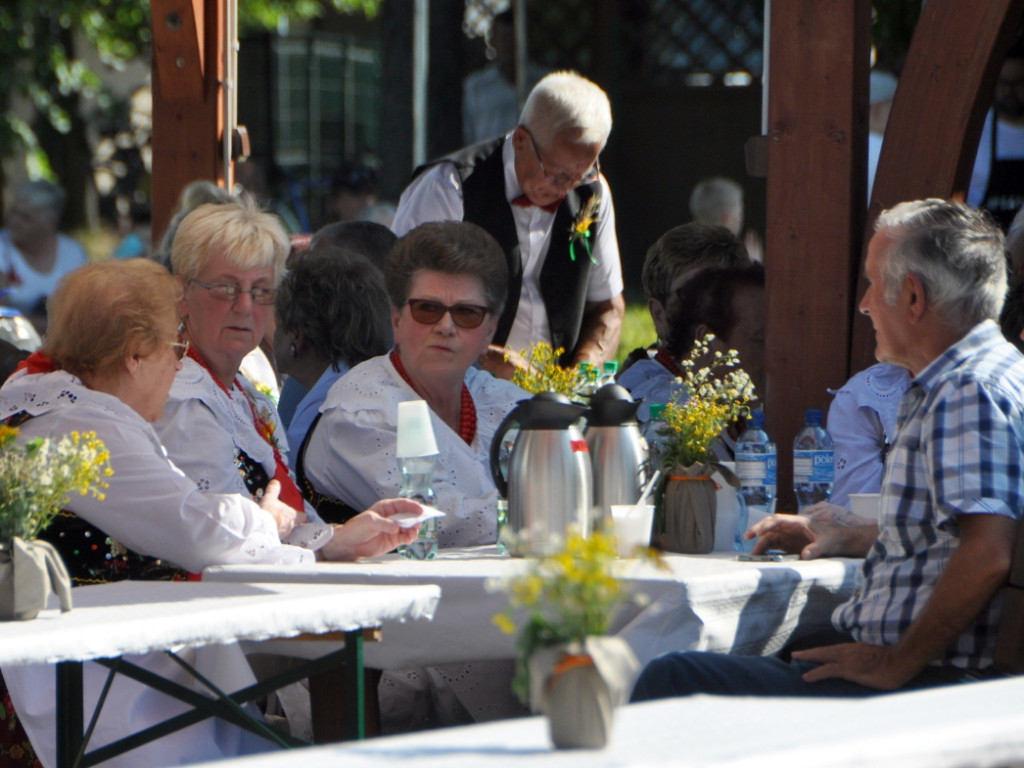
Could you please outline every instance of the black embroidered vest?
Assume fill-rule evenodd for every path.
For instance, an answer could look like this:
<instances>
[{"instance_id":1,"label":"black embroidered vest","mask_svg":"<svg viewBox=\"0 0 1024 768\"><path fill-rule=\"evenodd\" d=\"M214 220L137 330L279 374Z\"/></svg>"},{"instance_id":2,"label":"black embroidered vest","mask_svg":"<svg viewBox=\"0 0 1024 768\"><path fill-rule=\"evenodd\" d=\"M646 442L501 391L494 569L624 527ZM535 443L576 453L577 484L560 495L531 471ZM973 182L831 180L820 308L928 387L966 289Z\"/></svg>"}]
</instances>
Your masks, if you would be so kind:
<instances>
[{"instance_id":1,"label":"black embroidered vest","mask_svg":"<svg viewBox=\"0 0 1024 768\"><path fill-rule=\"evenodd\" d=\"M509 284L506 304L495 333L494 344L505 344L519 304L523 273L519 242L510 203L506 200L502 151L505 138L501 137L465 148L416 168L413 177L441 162L451 162L456 166L463 184L464 219L482 227L494 236L505 252L509 273ZM578 212L601 187L598 181L570 190L556 212L550 243L540 274L540 291L548 317L552 347L564 347L563 364L570 363L580 335L591 266L590 258L578 248L575 260L570 257L570 230Z\"/></svg>"}]
</instances>

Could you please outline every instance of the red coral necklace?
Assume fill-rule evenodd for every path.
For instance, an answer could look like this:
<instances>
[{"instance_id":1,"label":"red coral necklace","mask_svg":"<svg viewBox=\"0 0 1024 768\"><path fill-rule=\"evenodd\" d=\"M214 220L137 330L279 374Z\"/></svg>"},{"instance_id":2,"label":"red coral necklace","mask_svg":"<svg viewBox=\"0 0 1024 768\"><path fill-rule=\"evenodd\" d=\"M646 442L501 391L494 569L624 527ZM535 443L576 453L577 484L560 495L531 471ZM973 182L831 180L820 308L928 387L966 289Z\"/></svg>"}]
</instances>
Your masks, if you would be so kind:
<instances>
[{"instance_id":1,"label":"red coral necklace","mask_svg":"<svg viewBox=\"0 0 1024 768\"><path fill-rule=\"evenodd\" d=\"M460 417L458 427L459 435L468 445L472 445L477 429L477 413L474 401L465 383L463 383L461 393ZM404 368L397 350L391 350L390 359L396 370L405 382L418 394L423 397Z\"/></svg>"}]
</instances>

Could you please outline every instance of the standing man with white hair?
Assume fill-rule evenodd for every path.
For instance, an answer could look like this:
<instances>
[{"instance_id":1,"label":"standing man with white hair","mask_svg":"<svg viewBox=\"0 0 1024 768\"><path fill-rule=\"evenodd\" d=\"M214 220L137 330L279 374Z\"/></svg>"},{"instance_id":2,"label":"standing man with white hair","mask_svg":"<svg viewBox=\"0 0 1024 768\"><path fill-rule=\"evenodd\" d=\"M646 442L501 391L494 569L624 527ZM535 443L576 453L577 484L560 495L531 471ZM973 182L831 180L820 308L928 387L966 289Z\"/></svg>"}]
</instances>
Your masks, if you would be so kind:
<instances>
[{"instance_id":1,"label":"standing man with white hair","mask_svg":"<svg viewBox=\"0 0 1024 768\"><path fill-rule=\"evenodd\" d=\"M511 371L503 362L503 347L517 352L538 341L564 348L563 365L586 361L599 365L616 354L625 305L611 189L600 171L598 157L607 142L612 123L609 99L600 87L575 73L563 71L545 76L529 94L517 127L504 137L467 147L419 168L401 197L392 229L400 236L427 221L460 220L475 222L493 235L505 252L510 276L508 297L489 354L480 359L485 368L509 377Z\"/></svg>"}]
</instances>

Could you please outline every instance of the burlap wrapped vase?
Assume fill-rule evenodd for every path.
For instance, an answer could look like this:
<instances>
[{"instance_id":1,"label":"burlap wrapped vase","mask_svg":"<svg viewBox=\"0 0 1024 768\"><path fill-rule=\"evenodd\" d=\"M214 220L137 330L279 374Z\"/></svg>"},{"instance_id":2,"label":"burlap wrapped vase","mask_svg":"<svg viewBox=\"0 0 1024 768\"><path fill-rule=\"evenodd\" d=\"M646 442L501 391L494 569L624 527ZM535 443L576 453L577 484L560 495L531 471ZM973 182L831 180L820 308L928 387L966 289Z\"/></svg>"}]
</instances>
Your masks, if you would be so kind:
<instances>
[{"instance_id":1,"label":"burlap wrapped vase","mask_svg":"<svg viewBox=\"0 0 1024 768\"><path fill-rule=\"evenodd\" d=\"M716 462L694 463L685 467L677 465L667 470L657 506L652 540L664 550L685 554L707 554L714 548L717 513L716 484L711 476L716 472L732 486L739 487L739 480L732 471Z\"/></svg>"},{"instance_id":2,"label":"burlap wrapped vase","mask_svg":"<svg viewBox=\"0 0 1024 768\"><path fill-rule=\"evenodd\" d=\"M71 610L71 580L59 554L48 542L37 540L26 541L14 536L9 542L0 545L0 620L23 620L35 618L46 605L51 591L58 595L62 612Z\"/></svg>"},{"instance_id":3,"label":"burlap wrapped vase","mask_svg":"<svg viewBox=\"0 0 1024 768\"><path fill-rule=\"evenodd\" d=\"M557 749L603 748L610 739L614 708L625 703L639 665L629 645L619 637L587 637L584 642L539 648L530 659L530 700L532 711L545 713L548 717L551 741Z\"/></svg>"}]
</instances>

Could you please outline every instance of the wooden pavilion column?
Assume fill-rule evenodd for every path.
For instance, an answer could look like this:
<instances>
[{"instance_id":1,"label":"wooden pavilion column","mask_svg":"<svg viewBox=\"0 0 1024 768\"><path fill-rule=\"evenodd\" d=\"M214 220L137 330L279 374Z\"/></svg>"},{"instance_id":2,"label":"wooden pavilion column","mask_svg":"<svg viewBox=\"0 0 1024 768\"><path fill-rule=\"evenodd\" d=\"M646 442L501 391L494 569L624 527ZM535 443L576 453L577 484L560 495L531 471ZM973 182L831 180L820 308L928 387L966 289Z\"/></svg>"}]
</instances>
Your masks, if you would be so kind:
<instances>
[{"instance_id":1,"label":"wooden pavilion column","mask_svg":"<svg viewBox=\"0 0 1024 768\"><path fill-rule=\"evenodd\" d=\"M847 379L854 273L858 265L866 199L867 105L871 18L871 0L788 0L771 4L769 76L766 259L768 310L766 356L766 424L777 445L779 460L779 511L794 511L792 488L792 445L807 408L827 409L831 399L826 388L839 386Z\"/></svg>"},{"instance_id":2,"label":"wooden pavilion column","mask_svg":"<svg viewBox=\"0 0 1024 768\"><path fill-rule=\"evenodd\" d=\"M1005 53L1024 14L1024 0L987 0L981 3L965 3L960 0L929 0L922 10L892 106L869 209L864 251L876 218L881 211L902 201L933 197L966 197L979 139ZM874 336L870 320L854 315L851 371L861 370L874 362ZM866 288L862 269L858 273L858 297Z\"/></svg>"},{"instance_id":3,"label":"wooden pavilion column","mask_svg":"<svg viewBox=\"0 0 1024 768\"><path fill-rule=\"evenodd\" d=\"M221 97L224 64L223 47L226 3L235 0L151 0L153 43L152 83L153 103L152 215L153 242L158 244L166 228L181 191L191 180L204 179L224 184L221 139L223 128L223 103Z\"/></svg>"}]
</instances>

